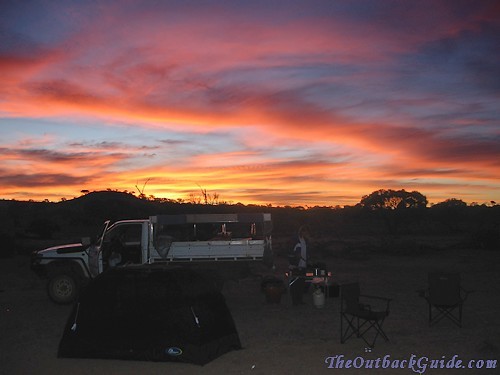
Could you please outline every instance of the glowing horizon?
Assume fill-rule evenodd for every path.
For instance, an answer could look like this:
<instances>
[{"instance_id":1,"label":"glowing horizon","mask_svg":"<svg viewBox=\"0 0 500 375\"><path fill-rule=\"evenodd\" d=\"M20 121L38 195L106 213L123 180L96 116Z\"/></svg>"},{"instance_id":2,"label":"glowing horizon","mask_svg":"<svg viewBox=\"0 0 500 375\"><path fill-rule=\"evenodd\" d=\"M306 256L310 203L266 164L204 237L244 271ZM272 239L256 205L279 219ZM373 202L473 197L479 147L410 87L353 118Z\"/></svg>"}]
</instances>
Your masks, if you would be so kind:
<instances>
[{"instance_id":1,"label":"glowing horizon","mask_svg":"<svg viewBox=\"0 0 500 375\"><path fill-rule=\"evenodd\" d=\"M202 189L218 194L223 202L301 206L340 206L358 203L361 197L379 189L420 191L432 204L453 198L476 203L500 202L500 149L499 80L500 8L495 1L370 2L292 1L270 4L264 1L205 2L177 1L156 2L108 1L89 4L86 0L57 5L43 1L0 5L0 18L4 28L0 40L0 199L59 201L79 196L80 192L111 189L133 192L148 181L144 194L163 198L187 200Z\"/></svg>"}]
</instances>

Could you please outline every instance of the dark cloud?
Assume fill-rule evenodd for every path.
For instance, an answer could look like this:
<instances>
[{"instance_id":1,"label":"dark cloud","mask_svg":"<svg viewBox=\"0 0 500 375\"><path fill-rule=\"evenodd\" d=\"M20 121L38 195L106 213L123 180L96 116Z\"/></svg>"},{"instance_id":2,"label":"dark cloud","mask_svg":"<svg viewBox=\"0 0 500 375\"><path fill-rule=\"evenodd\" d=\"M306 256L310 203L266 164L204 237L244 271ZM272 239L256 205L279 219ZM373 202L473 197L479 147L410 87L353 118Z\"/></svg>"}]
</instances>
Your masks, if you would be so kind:
<instances>
[{"instance_id":1,"label":"dark cloud","mask_svg":"<svg viewBox=\"0 0 500 375\"><path fill-rule=\"evenodd\" d=\"M68 144L69 147L74 148L81 148L87 150L86 153L91 152L87 149L93 149L101 151L113 151L113 154L117 154L116 150L135 150L139 151L148 150L153 150L158 148L158 146L151 146L147 145L135 146L127 143L114 141L103 141L101 142L72 142Z\"/></svg>"},{"instance_id":2,"label":"dark cloud","mask_svg":"<svg viewBox=\"0 0 500 375\"><path fill-rule=\"evenodd\" d=\"M160 138L159 143L171 146L182 145L189 144L189 142L185 140L164 139L163 139L161 139Z\"/></svg>"},{"instance_id":3,"label":"dark cloud","mask_svg":"<svg viewBox=\"0 0 500 375\"><path fill-rule=\"evenodd\" d=\"M61 102L84 104L98 104L103 103L104 99L83 88L83 86L76 84L64 79L59 80L53 80L41 82L36 82L25 85L29 92L33 93L33 95L42 97Z\"/></svg>"},{"instance_id":4,"label":"dark cloud","mask_svg":"<svg viewBox=\"0 0 500 375\"><path fill-rule=\"evenodd\" d=\"M481 87L498 95L500 91L500 8L499 6L496 23L483 25L479 31L477 36L470 38L469 46L472 52L465 61L465 67L473 81Z\"/></svg>"},{"instance_id":5,"label":"dark cloud","mask_svg":"<svg viewBox=\"0 0 500 375\"><path fill-rule=\"evenodd\" d=\"M493 137L490 139L474 139L474 137L466 138L438 139L430 145L423 145L423 150L422 157L426 156L430 159L438 160L444 162L450 162L467 164L480 162L486 167L487 165L500 167L500 139Z\"/></svg>"},{"instance_id":6,"label":"dark cloud","mask_svg":"<svg viewBox=\"0 0 500 375\"><path fill-rule=\"evenodd\" d=\"M498 63L500 59L500 7L494 8L491 2L472 2L467 4L468 8L475 8L471 14L463 14L450 23L450 32L428 38L415 53L409 53L407 59L401 60L410 65L414 65L414 86L437 90L442 93L447 92L451 95L464 95L468 92L473 95L480 88L496 93L500 92L500 67Z\"/></svg>"},{"instance_id":7,"label":"dark cloud","mask_svg":"<svg viewBox=\"0 0 500 375\"><path fill-rule=\"evenodd\" d=\"M63 152L46 149L16 149L0 148L0 153L11 156L10 158L14 157L20 160L27 160L32 159L39 162L68 163L90 161L92 161L104 156L102 153L94 152ZM127 157L127 155L123 153L112 153L107 155L119 159Z\"/></svg>"},{"instance_id":8,"label":"dark cloud","mask_svg":"<svg viewBox=\"0 0 500 375\"><path fill-rule=\"evenodd\" d=\"M80 176L74 176L67 174L55 173L41 174L43 173L23 174L6 174L2 173L0 176L0 184L5 188L10 188L17 187L22 188L45 187L51 186L58 187L83 185L92 180L92 177L79 175Z\"/></svg>"}]
</instances>

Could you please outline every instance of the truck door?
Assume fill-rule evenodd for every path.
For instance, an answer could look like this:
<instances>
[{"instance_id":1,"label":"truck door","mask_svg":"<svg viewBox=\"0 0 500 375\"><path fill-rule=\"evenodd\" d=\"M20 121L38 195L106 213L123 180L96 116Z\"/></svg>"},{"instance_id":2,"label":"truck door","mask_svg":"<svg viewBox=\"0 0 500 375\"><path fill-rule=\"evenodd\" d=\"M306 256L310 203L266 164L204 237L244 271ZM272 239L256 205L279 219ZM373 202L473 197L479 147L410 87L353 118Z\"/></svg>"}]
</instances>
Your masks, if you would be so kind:
<instances>
[{"instance_id":1,"label":"truck door","mask_svg":"<svg viewBox=\"0 0 500 375\"><path fill-rule=\"evenodd\" d=\"M102 271L99 266L101 259L99 248L95 243L92 243L89 248L89 267L90 273L92 278L94 278Z\"/></svg>"},{"instance_id":2,"label":"truck door","mask_svg":"<svg viewBox=\"0 0 500 375\"><path fill-rule=\"evenodd\" d=\"M101 250L102 246L103 238L110 223L109 219L108 221L105 221L97 237L91 240L91 244L89 248L89 267L90 273L93 278L103 271L102 266L102 254Z\"/></svg>"}]
</instances>

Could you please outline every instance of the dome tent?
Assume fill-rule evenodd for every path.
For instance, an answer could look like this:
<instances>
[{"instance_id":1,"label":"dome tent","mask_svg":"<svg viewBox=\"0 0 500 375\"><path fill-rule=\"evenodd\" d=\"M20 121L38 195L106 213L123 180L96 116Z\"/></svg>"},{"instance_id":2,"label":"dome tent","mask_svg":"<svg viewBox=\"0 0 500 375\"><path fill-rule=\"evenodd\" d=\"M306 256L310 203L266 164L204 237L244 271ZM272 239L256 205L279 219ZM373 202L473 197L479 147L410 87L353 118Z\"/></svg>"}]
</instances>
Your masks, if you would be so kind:
<instances>
[{"instance_id":1,"label":"dome tent","mask_svg":"<svg viewBox=\"0 0 500 375\"><path fill-rule=\"evenodd\" d=\"M142 266L112 269L100 275L83 290L68 319L59 347L58 356L78 358L107 358L133 360L186 362L203 365L231 350L241 349L241 343L231 314L222 295L211 281L199 273L189 269L179 268L159 268Z\"/></svg>"}]
</instances>

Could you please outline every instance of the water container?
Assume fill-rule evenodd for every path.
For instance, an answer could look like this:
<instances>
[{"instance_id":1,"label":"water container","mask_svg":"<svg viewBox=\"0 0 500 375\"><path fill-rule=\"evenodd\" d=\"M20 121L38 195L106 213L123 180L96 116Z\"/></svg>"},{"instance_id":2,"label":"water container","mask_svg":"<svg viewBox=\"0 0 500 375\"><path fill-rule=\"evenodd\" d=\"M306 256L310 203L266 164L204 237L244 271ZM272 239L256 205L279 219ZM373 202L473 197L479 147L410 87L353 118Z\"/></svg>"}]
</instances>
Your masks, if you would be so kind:
<instances>
[{"instance_id":1,"label":"water container","mask_svg":"<svg viewBox=\"0 0 500 375\"><path fill-rule=\"evenodd\" d=\"M320 288L319 288L315 290L313 294L313 298L314 306L318 308L323 308L325 304L325 295Z\"/></svg>"}]
</instances>

